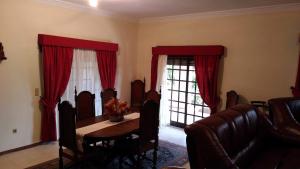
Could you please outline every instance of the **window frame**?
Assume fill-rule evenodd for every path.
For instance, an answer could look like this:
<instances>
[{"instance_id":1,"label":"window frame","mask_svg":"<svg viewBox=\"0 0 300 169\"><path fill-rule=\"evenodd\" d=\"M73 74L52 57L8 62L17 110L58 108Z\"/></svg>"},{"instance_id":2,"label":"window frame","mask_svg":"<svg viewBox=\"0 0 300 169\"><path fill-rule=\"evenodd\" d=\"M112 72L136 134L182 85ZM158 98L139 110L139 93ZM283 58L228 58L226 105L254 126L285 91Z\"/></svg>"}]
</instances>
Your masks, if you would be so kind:
<instances>
[{"instance_id":1,"label":"window frame","mask_svg":"<svg viewBox=\"0 0 300 169\"><path fill-rule=\"evenodd\" d=\"M189 79L189 75L191 72L195 72L195 69L191 69L194 65L194 58L191 56L168 56L167 67L168 74L170 70L171 72L171 77L170 79L167 75L167 79L171 84L171 88L166 89L170 92L170 94L171 98L168 98L170 105L169 109L170 113L170 125L183 128L187 125L187 120L188 116L192 116L193 120L192 119L193 122L208 116L204 116L204 109L207 108L210 110L209 108L204 102L199 92L196 79L196 77L194 81ZM195 87L193 91L189 91L189 84L192 84L190 83L194 83ZM188 99L189 94L194 96L194 102L189 102ZM193 106L193 111L192 113L188 113L188 106L189 104ZM176 113L177 115L177 120L175 121L172 120L172 113ZM182 91L180 87L181 83L181 82L185 83L185 91ZM196 105L197 107L198 105L201 110L200 115L196 114ZM184 122L179 122L179 118L180 114L183 114L184 118ZM200 104L196 103L195 104L197 95L201 98L201 102ZM184 112L180 111L180 105L179 107L180 102L184 104ZM186 71L185 79L181 79L181 73L182 71ZM185 102L180 100L180 95L182 93L184 93ZM178 75L178 79L177 80L174 76L174 71L178 71L179 77ZM174 90L174 82L178 82L178 88ZM173 99L173 97L174 92L178 92L178 97ZM181 69L185 61L186 65L186 69ZM174 111L174 107L172 107L174 103L177 104L177 108Z\"/></svg>"}]
</instances>

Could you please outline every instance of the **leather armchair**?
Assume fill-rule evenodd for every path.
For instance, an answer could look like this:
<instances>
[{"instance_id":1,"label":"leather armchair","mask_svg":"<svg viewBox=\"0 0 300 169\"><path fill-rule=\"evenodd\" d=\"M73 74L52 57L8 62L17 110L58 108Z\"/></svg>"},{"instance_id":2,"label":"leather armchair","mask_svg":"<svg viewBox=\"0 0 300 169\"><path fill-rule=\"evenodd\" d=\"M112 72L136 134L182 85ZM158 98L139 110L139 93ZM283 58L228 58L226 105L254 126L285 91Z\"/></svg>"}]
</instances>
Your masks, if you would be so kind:
<instances>
[{"instance_id":1,"label":"leather armchair","mask_svg":"<svg viewBox=\"0 0 300 169\"><path fill-rule=\"evenodd\" d=\"M260 168L269 169L283 169L300 168L300 163L299 159L300 153L300 141L287 136L277 131L272 125L265 115L258 111L252 105L240 104L189 125L185 128L189 160L191 169L256 169Z\"/></svg>"},{"instance_id":2,"label":"leather armchair","mask_svg":"<svg viewBox=\"0 0 300 169\"><path fill-rule=\"evenodd\" d=\"M270 99L268 102L270 109L270 117L274 125L278 130L281 133L283 133L289 137L294 137L295 140L300 140L300 98L292 97L286 97L282 98L278 98Z\"/></svg>"}]
</instances>

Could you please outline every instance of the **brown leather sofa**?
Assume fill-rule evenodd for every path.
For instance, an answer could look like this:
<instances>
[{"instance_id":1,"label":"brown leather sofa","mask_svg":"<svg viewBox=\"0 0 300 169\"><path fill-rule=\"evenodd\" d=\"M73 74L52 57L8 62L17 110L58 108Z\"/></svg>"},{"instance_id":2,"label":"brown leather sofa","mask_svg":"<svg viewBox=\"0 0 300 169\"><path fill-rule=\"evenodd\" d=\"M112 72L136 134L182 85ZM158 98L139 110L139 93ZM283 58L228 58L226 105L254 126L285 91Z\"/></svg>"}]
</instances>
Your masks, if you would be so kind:
<instances>
[{"instance_id":1,"label":"brown leather sofa","mask_svg":"<svg viewBox=\"0 0 300 169\"><path fill-rule=\"evenodd\" d=\"M296 169L300 168L300 139L295 138L276 131L266 116L259 112L253 107L250 105L240 104L233 107L196 122L186 127L185 131L187 135L187 147L191 169L276 169Z\"/></svg>"},{"instance_id":2,"label":"brown leather sofa","mask_svg":"<svg viewBox=\"0 0 300 169\"><path fill-rule=\"evenodd\" d=\"M300 98L290 97L287 97L283 98L275 98L268 101L270 113L270 117L275 127L277 127L279 132L283 133L287 133L296 137L300 138Z\"/></svg>"}]
</instances>

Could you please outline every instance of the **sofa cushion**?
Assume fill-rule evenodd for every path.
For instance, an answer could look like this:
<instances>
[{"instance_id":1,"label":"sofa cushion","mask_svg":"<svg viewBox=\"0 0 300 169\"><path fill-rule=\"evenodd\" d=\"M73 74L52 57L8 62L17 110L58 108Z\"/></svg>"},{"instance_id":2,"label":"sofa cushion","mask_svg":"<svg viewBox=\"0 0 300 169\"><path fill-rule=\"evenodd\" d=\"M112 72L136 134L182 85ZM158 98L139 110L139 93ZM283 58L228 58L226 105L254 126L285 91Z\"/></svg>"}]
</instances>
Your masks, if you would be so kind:
<instances>
[{"instance_id":1,"label":"sofa cushion","mask_svg":"<svg viewBox=\"0 0 300 169\"><path fill-rule=\"evenodd\" d=\"M246 167L248 169L299 169L300 167L299 156L300 158L300 150L299 148L280 146L267 146L264 150L257 154L255 159L253 161L250 166Z\"/></svg>"}]
</instances>

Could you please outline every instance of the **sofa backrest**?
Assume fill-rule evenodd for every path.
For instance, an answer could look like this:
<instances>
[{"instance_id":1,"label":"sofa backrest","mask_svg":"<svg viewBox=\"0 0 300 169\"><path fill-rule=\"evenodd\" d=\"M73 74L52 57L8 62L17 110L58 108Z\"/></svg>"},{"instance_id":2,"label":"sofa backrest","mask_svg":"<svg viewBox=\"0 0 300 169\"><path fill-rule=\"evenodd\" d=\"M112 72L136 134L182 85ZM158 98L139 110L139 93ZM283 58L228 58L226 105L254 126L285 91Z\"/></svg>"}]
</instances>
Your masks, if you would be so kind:
<instances>
[{"instance_id":1,"label":"sofa backrest","mask_svg":"<svg viewBox=\"0 0 300 169\"><path fill-rule=\"evenodd\" d=\"M271 99L268 101L270 109L270 115L273 123L278 127L285 126L291 123L300 123L300 98L298 97L284 97L282 98L277 98Z\"/></svg>"},{"instance_id":2,"label":"sofa backrest","mask_svg":"<svg viewBox=\"0 0 300 169\"><path fill-rule=\"evenodd\" d=\"M221 112L219 112L209 117L194 123L186 127L185 131L187 135L187 146L191 169L213 168L237 168L245 166L253 159L256 153L262 147L263 129L260 115L252 105L239 104L239 105L233 107Z\"/></svg>"},{"instance_id":3,"label":"sofa backrest","mask_svg":"<svg viewBox=\"0 0 300 169\"><path fill-rule=\"evenodd\" d=\"M288 106L290 111L295 119L296 121L300 123L300 99L298 100L292 100L287 103Z\"/></svg>"}]
</instances>

